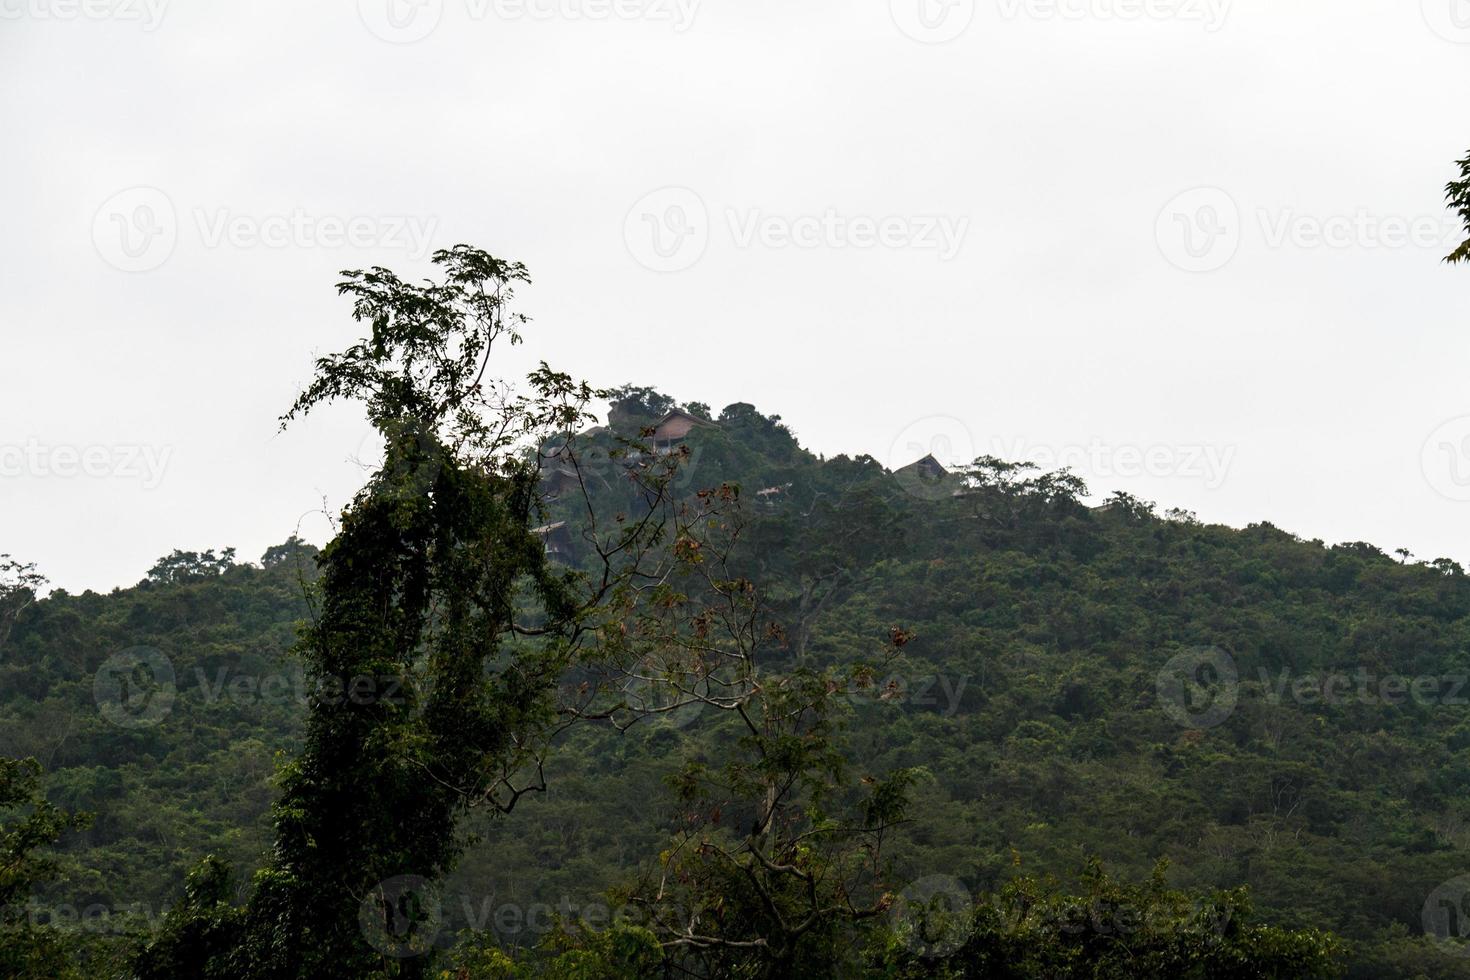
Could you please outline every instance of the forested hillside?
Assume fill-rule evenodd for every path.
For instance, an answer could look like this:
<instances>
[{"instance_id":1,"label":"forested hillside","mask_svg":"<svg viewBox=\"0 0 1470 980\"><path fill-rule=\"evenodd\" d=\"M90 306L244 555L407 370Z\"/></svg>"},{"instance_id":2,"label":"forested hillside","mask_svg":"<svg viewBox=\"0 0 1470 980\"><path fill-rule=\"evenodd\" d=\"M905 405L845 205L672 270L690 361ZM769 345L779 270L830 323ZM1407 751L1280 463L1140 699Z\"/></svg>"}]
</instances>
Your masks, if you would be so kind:
<instances>
[{"instance_id":1,"label":"forested hillside","mask_svg":"<svg viewBox=\"0 0 1470 980\"><path fill-rule=\"evenodd\" d=\"M1453 562L1404 563L1369 545L1303 541L1267 523L1231 530L1120 495L1093 509L1076 479L983 459L966 476L887 471L871 458L814 458L777 419L740 404L717 413L693 403L678 492L736 484L748 525L732 561L763 589L783 631L777 665L818 669L877 660L882 669L857 673L843 696L842 752L858 777L914 768L913 802L891 845L894 888L945 889L999 910L1009 881L1044 890L1048 875L1072 892L1114 888L1104 878L1201 894L1247 886L1258 921L1288 929L1317 928L1343 937L1350 977L1470 976L1457 913L1470 885L1454 881L1470 869L1470 581ZM65 838L60 873L37 891L31 921L66 924L93 953L155 929L200 858L212 853L235 867L242 883L268 852L275 766L300 743L307 691L291 649L316 574L315 549L292 540L250 564L229 553L173 553L136 586L106 595L53 593L21 610L0 654L0 755L40 760L46 796L65 810L94 813L92 825ZM475 820L478 838L446 889L444 936L466 929L509 946L536 946L558 921L606 927L630 887L649 872L686 807L665 783L680 766L725 753L722 720L694 706L627 726L585 721L561 735L545 766L545 792L528 794L510 814ZM622 389L609 427L585 436L576 472L596 500L621 507L619 438L645 434L674 404L649 389ZM1083 905L1077 933L1128 946L1136 931ZM571 495L548 492L545 519L577 525ZM582 560L574 532L564 562Z\"/></svg>"}]
</instances>

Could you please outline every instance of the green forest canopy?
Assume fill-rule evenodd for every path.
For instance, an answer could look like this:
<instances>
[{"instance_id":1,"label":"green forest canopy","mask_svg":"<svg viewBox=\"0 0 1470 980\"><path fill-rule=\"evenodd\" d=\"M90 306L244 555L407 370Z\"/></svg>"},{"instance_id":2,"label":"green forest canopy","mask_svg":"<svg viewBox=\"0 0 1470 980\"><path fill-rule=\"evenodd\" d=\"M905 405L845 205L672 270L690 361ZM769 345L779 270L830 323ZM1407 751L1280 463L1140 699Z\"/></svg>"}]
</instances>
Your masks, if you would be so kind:
<instances>
[{"instance_id":1,"label":"green forest canopy","mask_svg":"<svg viewBox=\"0 0 1470 980\"><path fill-rule=\"evenodd\" d=\"M1454 562L1404 563L1365 543L1326 546L1261 523L1242 530L1204 524L1123 496L1096 510L1050 485L1007 482L940 499L913 495L872 459L819 459L804 451L779 421L738 406L689 438L694 483L791 488L753 518L759 570L786 619L814 616L806 660L820 666L869 659L896 624L913 635L872 686L853 685L844 749L865 774L916 767L915 802L896 848L898 886L939 876L1000 904L1010 881L1051 877L1084 895L1094 859L1118 879L1145 887L1163 857L1168 885L1194 895L1248 886L1259 922L1340 934L1353 976L1466 976L1466 962L1425 933L1426 902L1465 872L1470 825L1464 793L1470 722L1464 709L1470 582ZM289 656L315 549L291 540L250 565L209 555L174 554L135 587L104 595L55 593L20 613L1 662L4 753L45 762L48 797L63 809L97 814L92 826L65 839L62 873L36 897L40 909L107 911L91 934L107 937L155 922L178 896L185 872L209 852L248 872L267 850L275 758L301 744L301 669ZM446 936L477 923L511 946L535 944L552 924L544 909L601 924L613 893L652 862L680 809L661 782L683 759L716 755L720 728L699 715L687 723L574 729L550 762L547 792L506 818L477 825L480 840L446 888ZM138 647L162 651L173 669L175 697L157 724L116 724L98 711L93 680L110 657ZM1225 652L1238 677L1233 707L1216 724L1193 726L1161 698L1160 671L1199 650ZM1338 675L1354 679L1338 698L1312 694ZM861 501L862 508L822 507L825 500Z\"/></svg>"}]
</instances>

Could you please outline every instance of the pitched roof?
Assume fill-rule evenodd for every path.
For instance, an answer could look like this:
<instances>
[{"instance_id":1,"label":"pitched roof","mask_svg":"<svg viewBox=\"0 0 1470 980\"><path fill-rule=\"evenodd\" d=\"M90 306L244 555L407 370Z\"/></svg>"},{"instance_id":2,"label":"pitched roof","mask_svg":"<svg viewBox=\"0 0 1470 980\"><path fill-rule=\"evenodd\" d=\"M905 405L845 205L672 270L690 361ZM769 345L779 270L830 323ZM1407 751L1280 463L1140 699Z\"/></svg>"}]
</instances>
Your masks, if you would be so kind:
<instances>
[{"instance_id":1,"label":"pitched roof","mask_svg":"<svg viewBox=\"0 0 1470 980\"><path fill-rule=\"evenodd\" d=\"M718 427L713 423L678 408L666 414L652 426L653 438L660 441L665 440L673 441L685 438L689 432L698 427Z\"/></svg>"},{"instance_id":2,"label":"pitched roof","mask_svg":"<svg viewBox=\"0 0 1470 980\"><path fill-rule=\"evenodd\" d=\"M660 427L669 422L678 419L689 420L695 424L719 428L717 424L710 420L692 414L681 409L676 408L668 412L654 424L655 428Z\"/></svg>"},{"instance_id":3,"label":"pitched roof","mask_svg":"<svg viewBox=\"0 0 1470 980\"><path fill-rule=\"evenodd\" d=\"M912 470L920 470L935 476L949 476L951 472L931 454L930 454L901 468L897 472L902 472Z\"/></svg>"}]
</instances>

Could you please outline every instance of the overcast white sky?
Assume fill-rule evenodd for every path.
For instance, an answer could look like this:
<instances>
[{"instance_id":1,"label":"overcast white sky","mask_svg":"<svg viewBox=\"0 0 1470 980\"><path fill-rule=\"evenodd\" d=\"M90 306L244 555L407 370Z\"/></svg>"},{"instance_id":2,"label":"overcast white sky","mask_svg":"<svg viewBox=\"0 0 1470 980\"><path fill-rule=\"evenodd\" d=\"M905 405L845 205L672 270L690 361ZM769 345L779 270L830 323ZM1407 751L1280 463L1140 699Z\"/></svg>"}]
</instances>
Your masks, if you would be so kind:
<instances>
[{"instance_id":1,"label":"overcast white sky","mask_svg":"<svg viewBox=\"0 0 1470 980\"><path fill-rule=\"evenodd\" d=\"M1439 0L463 0L206 3L194 0L0 0L0 204L0 550L28 559L69 591L133 584L168 550L236 546L250 560L297 529L323 540L322 500L338 508L361 482L366 427L350 405L277 434L275 420L309 376L312 356L350 343L357 330L332 288L338 269L374 264L426 272L426 250L465 241L528 263L536 283L520 299L535 328L502 373L516 375L541 358L601 385L636 382L718 407L738 399L783 416L810 449L904 462L932 448L947 457L988 454L1072 463L1097 492L1122 489L1235 526L1266 519L1298 534L1470 560L1470 271L1440 265L1455 230L1441 192L1469 143L1470 1Z\"/></svg>"}]
</instances>

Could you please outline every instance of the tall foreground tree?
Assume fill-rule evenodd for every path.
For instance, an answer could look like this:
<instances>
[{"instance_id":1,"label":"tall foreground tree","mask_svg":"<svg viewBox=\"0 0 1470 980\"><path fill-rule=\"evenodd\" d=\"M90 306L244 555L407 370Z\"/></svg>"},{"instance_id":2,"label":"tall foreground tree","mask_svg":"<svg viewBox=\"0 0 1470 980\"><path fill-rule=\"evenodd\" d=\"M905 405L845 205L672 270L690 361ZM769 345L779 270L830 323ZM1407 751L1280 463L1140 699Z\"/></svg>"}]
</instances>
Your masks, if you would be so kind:
<instances>
[{"instance_id":1,"label":"tall foreground tree","mask_svg":"<svg viewBox=\"0 0 1470 980\"><path fill-rule=\"evenodd\" d=\"M1460 179L1450 182L1446 187L1447 204L1458 214L1465 226L1467 236L1470 236L1470 152L1458 163L1460 170ZM1450 263L1458 263L1470 261L1470 237L1468 237L1444 260Z\"/></svg>"},{"instance_id":2,"label":"tall foreground tree","mask_svg":"<svg viewBox=\"0 0 1470 980\"><path fill-rule=\"evenodd\" d=\"M789 642L754 582L734 572L734 557L747 526L738 506L738 490L728 485L699 495L709 520L694 521L676 549L681 561L661 587L662 595L632 617L635 642L645 644L651 656L674 655L680 662L663 665L647 679L665 686L665 703L676 712L704 711L724 750L720 757L689 759L671 779L681 813L674 838L660 855L658 866L628 897L645 916L671 976L766 978L853 975L865 937L891 904L884 885L892 830L903 821L916 771L904 769L854 779L840 737L849 698L860 692L874 700L889 695L876 689L879 666L867 662L815 670L799 663L783 673L769 670L774 648ZM892 650L901 649L911 636L896 626L889 635Z\"/></svg>"},{"instance_id":3,"label":"tall foreground tree","mask_svg":"<svg viewBox=\"0 0 1470 980\"><path fill-rule=\"evenodd\" d=\"M525 267L463 245L434 255L443 281L412 285L383 268L346 273L338 292L354 297L353 317L371 327L369 336L344 352L319 359L315 378L281 424L336 398L360 399L386 444L384 464L342 515L339 533L321 554L314 619L298 644L313 691L303 752L282 772L274 852L245 910L230 907L224 869L207 862L196 874L166 933L140 959L141 975L267 978L425 976L431 959L369 942L377 922L401 936L399 893L383 883L405 876L432 881L452 868L464 845L458 819L473 805L509 809L527 788L513 782L553 717L555 684L591 632L588 616L621 582L642 548L660 535L657 483L647 512L596 544L602 568L590 577L549 565L542 541L532 530L539 516L537 457L532 446L583 424L592 390L542 366L523 395L484 377L493 347L517 341L525 318L508 311L514 285L528 281Z\"/></svg>"}]
</instances>

